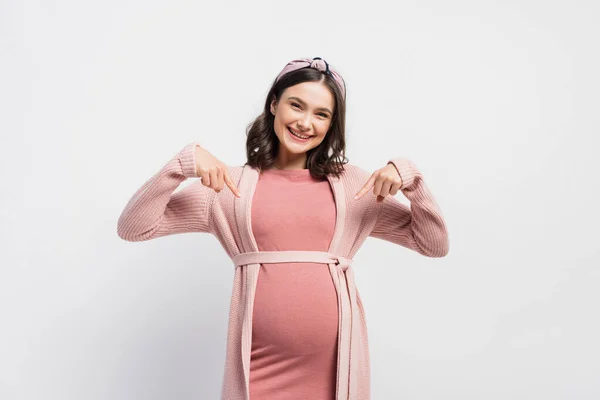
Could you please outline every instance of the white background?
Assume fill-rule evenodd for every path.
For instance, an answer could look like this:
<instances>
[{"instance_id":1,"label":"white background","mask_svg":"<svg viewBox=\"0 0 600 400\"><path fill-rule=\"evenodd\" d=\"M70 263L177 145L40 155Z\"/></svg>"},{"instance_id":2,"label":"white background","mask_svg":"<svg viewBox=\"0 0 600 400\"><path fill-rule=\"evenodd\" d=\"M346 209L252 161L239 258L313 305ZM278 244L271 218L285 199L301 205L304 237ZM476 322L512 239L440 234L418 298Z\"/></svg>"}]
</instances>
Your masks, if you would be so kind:
<instances>
[{"instance_id":1,"label":"white background","mask_svg":"<svg viewBox=\"0 0 600 400\"><path fill-rule=\"evenodd\" d=\"M55 400L176 400L218 399L221 387L233 265L214 236L192 232L139 243L124 242L116 234L117 219L132 194L186 144L196 139L228 165L245 163L245 126L260 113L270 82L290 59L321 56L344 76L348 86L347 153L350 162L372 171L383 166L390 157L406 156L418 166L442 210L450 233L450 254L437 260L370 237L355 257L357 283L366 307L372 363L372 399L445 399L600 399L600 276L598 151L600 70L598 47L600 7L595 1L518 1L318 2L87 1L0 1L0 249L0 399Z\"/></svg>"}]
</instances>

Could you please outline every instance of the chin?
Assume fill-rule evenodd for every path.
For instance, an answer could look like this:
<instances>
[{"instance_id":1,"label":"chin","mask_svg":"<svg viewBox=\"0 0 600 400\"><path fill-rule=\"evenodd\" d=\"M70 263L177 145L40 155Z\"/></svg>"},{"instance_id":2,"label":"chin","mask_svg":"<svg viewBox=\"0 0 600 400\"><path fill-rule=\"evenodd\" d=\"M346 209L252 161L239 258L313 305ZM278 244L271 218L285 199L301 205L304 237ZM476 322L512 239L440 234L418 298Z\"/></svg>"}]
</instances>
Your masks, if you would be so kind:
<instances>
[{"instance_id":1,"label":"chin","mask_svg":"<svg viewBox=\"0 0 600 400\"><path fill-rule=\"evenodd\" d=\"M289 141L286 141L285 144L286 147L289 151L297 153L305 152L314 148L317 147L320 143L313 142L304 144L301 144Z\"/></svg>"}]
</instances>

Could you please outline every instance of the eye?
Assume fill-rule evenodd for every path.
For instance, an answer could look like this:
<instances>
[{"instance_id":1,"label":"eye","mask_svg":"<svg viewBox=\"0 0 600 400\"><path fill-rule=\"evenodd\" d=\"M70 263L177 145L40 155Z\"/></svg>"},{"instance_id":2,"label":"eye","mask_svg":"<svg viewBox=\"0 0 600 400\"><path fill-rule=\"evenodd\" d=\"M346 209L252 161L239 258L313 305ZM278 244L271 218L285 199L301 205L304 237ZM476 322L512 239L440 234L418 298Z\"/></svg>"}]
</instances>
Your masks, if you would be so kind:
<instances>
[{"instance_id":1,"label":"eye","mask_svg":"<svg viewBox=\"0 0 600 400\"><path fill-rule=\"evenodd\" d=\"M325 118L329 117L328 116L328 114L322 113L318 114L322 116Z\"/></svg>"},{"instance_id":2,"label":"eye","mask_svg":"<svg viewBox=\"0 0 600 400\"><path fill-rule=\"evenodd\" d=\"M299 104L297 103L291 103L293 107L299 107Z\"/></svg>"}]
</instances>

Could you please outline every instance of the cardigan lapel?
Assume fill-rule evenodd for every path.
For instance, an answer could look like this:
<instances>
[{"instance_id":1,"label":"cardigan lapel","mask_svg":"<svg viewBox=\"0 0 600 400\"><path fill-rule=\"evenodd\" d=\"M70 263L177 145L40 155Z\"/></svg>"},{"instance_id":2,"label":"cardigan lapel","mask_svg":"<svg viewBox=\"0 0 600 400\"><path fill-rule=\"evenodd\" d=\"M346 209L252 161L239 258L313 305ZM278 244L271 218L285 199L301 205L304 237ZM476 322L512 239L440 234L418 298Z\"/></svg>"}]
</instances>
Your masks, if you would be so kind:
<instances>
[{"instance_id":1,"label":"cardigan lapel","mask_svg":"<svg viewBox=\"0 0 600 400\"><path fill-rule=\"evenodd\" d=\"M240 253L253 252L259 251L252 233L251 222L251 217L252 201L259 176L257 171L246 164L243 168L239 186L240 193L243 194L241 198L235 198L234 203L234 208L235 220L239 236L241 241L240 246ZM242 267L242 303L244 306L241 339L241 356L243 368L245 385L246 399L249 395L250 362L252 339L252 315L253 311L254 297L260 264L249 264Z\"/></svg>"},{"instance_id":2,"label":"cardigan lapel","mask_svg":"<svg viewBox=\"0 0 600 400\"><path fill-rule=\"evenodd\" d=\"M346 210L345 197L344 188L339 178L331 175L326 175L333 192L336 209L336 220L333 237L329 247L329 252L336 254L340 246L344 230L344 225Z\"/></svg>"},{"instance_id":3,"label":"cardigan lapel","mask_svg":"<svg viewBox=\"0 0 600 400\"><path fill-rule=\"evenodd\" d=\"M338 348L337 381L336 400L356 399L358 385L357 368L356 368L359 332L358 317L358 307L356 303L356 292L352 266L344 270L338 265L329 263L330 272L338 295ZM345 220L347 212L345 189L340 179L332 175L328 175L328 179L333 190L337 215L334 236L329 249L330 253L345 256L347 254L340 254L345 227Z\"/></svg>"},{"instance_id":4,"label":"cardigan lapel","mask_svg":"<svg viewBox=\"0 0 600 400\"><path fill-rule=\"evenodd\" d=\"M246 194L240 198L235 198L234 206L236 223L239 236L242 242L240 252L258 251L254 236L252 232L251 221L251 216L252 202L259 176L258 171L246 164L243 168L239 186L240 193Z\"/></svg>"}]
</instances>

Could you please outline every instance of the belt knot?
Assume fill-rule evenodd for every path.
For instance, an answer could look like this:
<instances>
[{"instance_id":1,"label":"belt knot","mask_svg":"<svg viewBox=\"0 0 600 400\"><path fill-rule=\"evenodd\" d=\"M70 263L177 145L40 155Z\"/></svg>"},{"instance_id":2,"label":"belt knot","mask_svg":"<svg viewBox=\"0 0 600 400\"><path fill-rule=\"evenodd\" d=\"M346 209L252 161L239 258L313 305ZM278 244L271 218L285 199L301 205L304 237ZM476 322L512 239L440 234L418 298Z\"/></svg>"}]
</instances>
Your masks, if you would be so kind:
<instances>
[{"instance_id":1,"label":"belt knot","mask_svg":"<svg viewBox=\"0 0 600 400\"><path fill-rule=\"evenodd\" d=\"M335 262L336 265L340 265L341 268L343 272L344 272L348 269L352 262L352 260L342 256L334 256Z\"/></svg>"}]
</instances>

